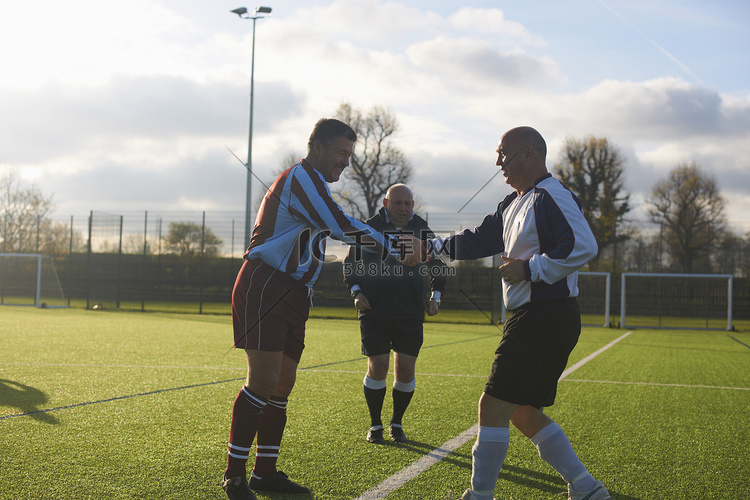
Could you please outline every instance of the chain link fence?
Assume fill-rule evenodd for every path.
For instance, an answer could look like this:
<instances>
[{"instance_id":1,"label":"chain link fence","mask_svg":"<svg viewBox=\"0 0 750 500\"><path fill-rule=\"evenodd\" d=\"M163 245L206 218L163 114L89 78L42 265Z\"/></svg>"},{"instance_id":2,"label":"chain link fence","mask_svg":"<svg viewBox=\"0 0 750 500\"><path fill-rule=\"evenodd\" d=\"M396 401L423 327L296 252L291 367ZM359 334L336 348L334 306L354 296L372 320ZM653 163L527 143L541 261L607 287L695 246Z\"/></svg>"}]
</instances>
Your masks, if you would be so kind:
<instances>
[{"instance_id":1,"label":"chain link fence","mask_svg":"<svg viewBox=\"0 0 750 500\"><path fill-rule=\"evenodd\" d=\"M217 211L213 212L193 211L144 212L128 211L116 213L93 212L54 219L52 223L64 229L65 243L55 247L67 249L52 255L67 302L82 306L147 311L171 311L179 304L179 309L193 312L229 314L232 288L244 251L244 212ZM502 317L498 263L489 258L478 261L453 263L456 271L449 277L447 291L440 306L445 309L472 309L496 322ZM341 265L340 261L325 264L315 290L314 302L316 306L351 307L351 301L343 282ZM435 233L443 237L478 225L486 213L423 214ZM750 317L750 293L746 278L737 279L735 290L735 318ZM601 309L602 293L581 289L582 313L598 314ZM613 260L610 292L611 316L616 318L619 313L619 269ZM329 241L328 251L343 259L348 247L335 241ZM658 228L646 227L651 234L658 234Z\"/></svg>"}]
</instances>

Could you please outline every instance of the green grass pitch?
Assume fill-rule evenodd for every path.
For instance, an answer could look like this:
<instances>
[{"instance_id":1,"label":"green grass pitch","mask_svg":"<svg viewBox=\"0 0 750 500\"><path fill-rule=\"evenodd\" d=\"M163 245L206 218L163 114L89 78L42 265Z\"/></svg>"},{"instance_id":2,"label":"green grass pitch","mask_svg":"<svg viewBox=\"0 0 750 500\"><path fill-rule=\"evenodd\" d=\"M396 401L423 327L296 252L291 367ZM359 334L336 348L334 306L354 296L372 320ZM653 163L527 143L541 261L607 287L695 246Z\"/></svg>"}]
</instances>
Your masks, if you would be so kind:
<instances>
[{"instance_id":1,"label":"green grass pitch","mask_svg":"<svg viewBox=\"0 0 750 500\"><path fill-rule=\"evenodd\" d=\"M243 352L231 348L231 318L224 316L5 307L0 309L0 499L225 499L218 483L225 465L231 406L245 376ZM546 412L563 427L587 468L608 487L614 499L750 499L750 332L636 330L560 382L557 403ZM417 392L403 422L410 441L403 445L371 445L363 439L370 423L361 390L366 360L360 353L357 321L315 317L308 322L307 345L289 405L289 418L278 467L313 490L312 499L340 500L357 498L476 424L476 407L501 331L490 325L428 322L425 326L425 343L417 364ZM562 479L539 457L530 442L511 429L511 445L494 494L499 499L555 499L566 488ZM390 500L457 499L470 483L472 439L386 496ZM625 330L586 327L568 365L573 365L624 334ZM260 494L261 499L300 498ZM382 416L390 418L389 396Z\"/></svg>"}]
</instances>

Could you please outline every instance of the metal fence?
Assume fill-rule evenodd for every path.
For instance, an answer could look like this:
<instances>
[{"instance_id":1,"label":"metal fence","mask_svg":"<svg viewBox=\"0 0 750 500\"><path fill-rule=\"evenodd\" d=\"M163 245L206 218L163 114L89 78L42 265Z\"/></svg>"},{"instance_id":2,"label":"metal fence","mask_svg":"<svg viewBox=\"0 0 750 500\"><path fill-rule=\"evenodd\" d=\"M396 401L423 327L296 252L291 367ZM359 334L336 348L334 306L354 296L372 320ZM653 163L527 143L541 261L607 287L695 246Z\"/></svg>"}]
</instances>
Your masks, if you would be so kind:
<instances>
[{"instance_id":1,"label":"metal fence","mask_svg":"<svg viewBox=\"0 0 750 500\"><path fill-rule=\"evenodd\" d=\"M168 309L170 303L178 302L191 305L196 312L215 311L228 313L232 287L244 253L244 212L205 212L201 211L137 212L130 211L117 214L98 212L55 219L55 223L66 226L69 236L68 252L55 256L56 269L68 300L85 300L87 308L99 303L114 308L136 309L145 311ZM441 307L455 309L480 309L496 321L501 315L499 274L491 258L479 262L459 265L454 276L449 278L448 289ZM210 231L218 240L215 254L207 254L201 241L194 242L193 253L181 255L167 250L167 241L171 225L186 222L198 227L203 235ZM350 300L343 282L340 263L329 263L324 266L315 294L315 305L350 307ZM485 213L446 214L422 214L436 233L445 236L479 224ZM735 288L735 318L750 317L750 294L746 279L738 279ZM611 282L611 315L616 318L619 312L619 275L613 272ZM599 312L602 296L598 292L582 302L582 309L590 301ZM329 246L330 252L343 256L347 249L333 241Z\"/></svg>"}]
</instances>

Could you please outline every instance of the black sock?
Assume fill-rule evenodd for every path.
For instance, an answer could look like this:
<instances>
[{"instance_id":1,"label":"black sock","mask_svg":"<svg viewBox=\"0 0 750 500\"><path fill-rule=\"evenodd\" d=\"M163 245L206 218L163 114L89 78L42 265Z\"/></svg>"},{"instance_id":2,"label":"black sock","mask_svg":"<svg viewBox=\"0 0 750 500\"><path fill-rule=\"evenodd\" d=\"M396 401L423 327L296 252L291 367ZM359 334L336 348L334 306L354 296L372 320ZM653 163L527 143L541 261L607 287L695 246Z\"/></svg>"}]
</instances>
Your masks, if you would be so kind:
<instances>
[{"instance_id":1,"label":"black sock","mask_svg":"<svg viewBox=\"0 0 750 500\"><path fill-rule=\"evenodd\" d=\"M381 413L386 392L386 388L378 389L371 389L365 386L364 387L364 393L371 420L371 426L382 426Z\"/></svg>"},{"instance_id":2,"label":"black sock","mask_svg":"<svg viewBox=\"0 0 750 500\"><path fill-rule=\"evenodd\" d=\"M393 406L393 415L391 420L391 424L396 424L401 425L402 419L405 412L412 398L414 391L406 392L395 389L392 390Z\"/></svg>"}]
</instances>

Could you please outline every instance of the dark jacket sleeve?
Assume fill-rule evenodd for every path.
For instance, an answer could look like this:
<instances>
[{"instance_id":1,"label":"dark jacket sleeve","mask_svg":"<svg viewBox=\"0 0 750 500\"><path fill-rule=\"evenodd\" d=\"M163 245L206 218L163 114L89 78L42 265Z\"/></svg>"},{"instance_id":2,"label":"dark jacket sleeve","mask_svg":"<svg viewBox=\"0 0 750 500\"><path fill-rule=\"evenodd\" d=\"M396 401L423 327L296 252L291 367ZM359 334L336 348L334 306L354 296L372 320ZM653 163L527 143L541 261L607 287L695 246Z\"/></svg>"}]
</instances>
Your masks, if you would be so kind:
<instances>
[{"instance_id":1,"label":"dark jacket sleeve","mask_svg":"<svg viewBox=\"0 0 750 500\"><path fill-rule=\"evenodd\" d=\"M448 267L439 257L429 257L425 264L427 267L430 279L430 289L433 291L438 291L442 294L445 290L447 282ZM427 222L420 218L419 220L424 224L420 232L420 239L423 241L435 237L434 233L427 224Z\"/></svg>"}]
</instances>

